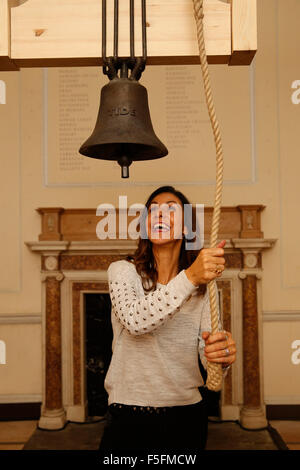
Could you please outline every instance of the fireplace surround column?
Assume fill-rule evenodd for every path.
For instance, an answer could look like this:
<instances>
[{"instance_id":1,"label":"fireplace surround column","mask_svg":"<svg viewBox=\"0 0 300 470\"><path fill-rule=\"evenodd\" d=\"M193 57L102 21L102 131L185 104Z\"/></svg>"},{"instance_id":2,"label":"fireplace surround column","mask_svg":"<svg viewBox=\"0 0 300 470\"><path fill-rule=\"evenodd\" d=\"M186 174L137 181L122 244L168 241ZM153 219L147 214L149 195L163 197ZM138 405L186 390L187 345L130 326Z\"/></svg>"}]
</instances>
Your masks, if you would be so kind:
<instances>
[{"instance_id":1,"label":"fireplace surround column","mask_svg":"<svg viewBox=\"0 0 300 470\"><path fill-rule=\"evenodd\" d=\"M262 396L260 357L259 338L260 338L259 329L259 324L257 298L257 280L261 279L260 274L252 274L240 273L239 277L242 281L243 315L243 394L244 398L243 402L243 406L240 413L240 420L242 427L249 429L258 429L266 427L267 425L263 403Z\"/></svg>"},{"instance_id":2,"label":"fireplace surround column","mask_svg":"<svg viewBox=\"0 0 300 470\"><path fill-rule=\"evenodd\" d=\"M43 323L43 400L41 410L41 415L38 426L43 429L60 429L64 427L66 420L65 410L63 406L62 389L62 344L61 321L61 283L65 276L59 271L60 256L58 251L52 252L43 253L42 258L42 277L44 302Z\"/></svg>"},{"instance_id":3,"label":"fireplace surround column","mask_svg":"<svg viewBox=\"0 0 300 470\"><path fill-rule=\"evenodd\" d=\"M243 427L247 429L261 429L267 426L265 411L263 385L262 354L262 333L261 300L259 295L260 287L258 281L262 280L262 253L267 250L273 247L276 241L275 239L245 239L241 238L231 240L234 247L242 252L243 263L243 267L239 274L239 277L242 283L242 312L243 364L243 404L240 411L240 422Z\"/></svg>"},{"instance_id":4,"label":"fireplace surround column","mask_svg":"<svg viewBox=\"0 0 300 470\"><path fill-rule=\"evenodd\" d=\"M41 415L39 422L39 427L46 429L59 429L63 428L66 420L62 402L62 369L61 346L61 311L60 306L61 302L60 289L60 284L63 279L63 274L58 274L54 276L44 276L46 305L45 306L45 342L46 346L45 351L45 373L44 377L45 389L44 398L42 406Z\"/></svg>"}]
</instances>

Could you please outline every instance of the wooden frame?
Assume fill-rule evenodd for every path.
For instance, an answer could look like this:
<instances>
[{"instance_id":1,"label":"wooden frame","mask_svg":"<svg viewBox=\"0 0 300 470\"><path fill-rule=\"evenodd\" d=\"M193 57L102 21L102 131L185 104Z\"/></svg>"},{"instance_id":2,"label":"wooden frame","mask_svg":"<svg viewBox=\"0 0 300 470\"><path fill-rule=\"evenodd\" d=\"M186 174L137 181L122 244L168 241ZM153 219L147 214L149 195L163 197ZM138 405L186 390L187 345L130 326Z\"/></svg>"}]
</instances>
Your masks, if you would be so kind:
<instances>
[{"instance_id":1,"label":"wooden frame","mask_svg":"<svg viewBox=\"0 0 300 470\"><path fill-rule=\"evenodd\" d=\"M2 0L0 10L0 69L9 71L13 67L58 66L90 66L101 65L101 0L22 0ZM256 0L205 0L204 6L206 46L209 63L236 65L249 65L253 59L257 46ZM195 64L199 62L198 48L192 0L147 0L147 26L148 65ZM120 8L119 55L124 56L129 55L128 2L121 1ZM108 0L107 43L107 54L112 55L112 30L113 0ZM136 54L141 55L140 1L136 1Z\"/></svg>"},{"instance_id":2,"label":"wooden frame","mask_svg":"<svg viewBox=\"0 0 300 470\"><path fill-rule=\"evenodd\" d=\"M232 40L232 50L229 65L233 65L250 64L252 61L257 49L257 0L231 0L232 7L231 16Z\"/></svg>"},{"instance_id":3,"label":"wooden frame","mask_svg":"<svg viewBox=\"0 0 300 470\"><path fill-rule=\"evenodd\" d=\"M2 0L0 3L0 71L3 70L7 71L12 70L17 70L17 66L15 64L11 59L11 8L18 5L18 0Z\"/></svg>"}]
</instances>

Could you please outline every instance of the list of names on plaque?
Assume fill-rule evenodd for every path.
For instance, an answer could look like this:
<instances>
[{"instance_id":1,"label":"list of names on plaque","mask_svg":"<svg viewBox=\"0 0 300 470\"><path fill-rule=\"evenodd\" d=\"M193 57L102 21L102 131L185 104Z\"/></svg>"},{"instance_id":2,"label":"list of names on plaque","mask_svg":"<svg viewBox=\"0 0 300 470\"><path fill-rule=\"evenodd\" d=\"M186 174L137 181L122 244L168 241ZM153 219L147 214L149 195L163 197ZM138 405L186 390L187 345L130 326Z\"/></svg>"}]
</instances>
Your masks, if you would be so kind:
<instances>
[{"instance_id":1,"label":"list of names on plaque","mask_svg":"<svg viewBox=\"0 0 300 470\"><path fill-rule=\"evenodd\" d=\"M194 145L196 139L200 137L200 127L201 123L208 122L207 118L201 116L201 109L203 109L203 100L200 94L197 72L194 67L180 66L166 68L165 72L166 76L166 93L165 97L167 125L167 139L170 150L187 150L191 145Z\"/></svg>"},{"instance_id":2,"label":"list of names on plaque","mask_svg":"<svg viewBox=\"0 0 300 470\"><path fill-rule=\"evenodd\" d=\"M91 105L91 97L89 91L89 82L98 76L97 72L90 70L83 71L80 69L58 69L58 76L59 89L58 100L58 128L59 150L59 171L63 172L68 171L84 170L87 171L91 169L91 163L90 159L82 157L78 152L78 150L82 144L89 136L94 125L96 116L92 116L90 111Z\"/></svg>"}]
</instances>

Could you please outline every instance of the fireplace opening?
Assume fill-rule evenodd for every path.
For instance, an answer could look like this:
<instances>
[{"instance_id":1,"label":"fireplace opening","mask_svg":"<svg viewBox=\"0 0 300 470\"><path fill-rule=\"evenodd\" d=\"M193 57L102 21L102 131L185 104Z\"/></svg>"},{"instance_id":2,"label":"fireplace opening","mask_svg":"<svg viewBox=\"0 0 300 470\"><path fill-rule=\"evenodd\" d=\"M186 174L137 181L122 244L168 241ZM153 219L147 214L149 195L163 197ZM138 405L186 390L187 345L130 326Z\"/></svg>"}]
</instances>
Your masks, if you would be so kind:
<instances>
[{"instance_id":1,"label":"fireplace opening","mask_svg":"<svg viewBox=\"0 0 300 470\"><path fill-rule=\"evenodd\" d=\"M104 416L107 410L108 404L108 395L104 388L104 381L110 363L112 352L112 341L113 335L111 321L111 301L108 293L86 293L84 298L86 329L85 343L86 351L86 381L88 405L88 416Z\"/></svg>"}]
</instances>

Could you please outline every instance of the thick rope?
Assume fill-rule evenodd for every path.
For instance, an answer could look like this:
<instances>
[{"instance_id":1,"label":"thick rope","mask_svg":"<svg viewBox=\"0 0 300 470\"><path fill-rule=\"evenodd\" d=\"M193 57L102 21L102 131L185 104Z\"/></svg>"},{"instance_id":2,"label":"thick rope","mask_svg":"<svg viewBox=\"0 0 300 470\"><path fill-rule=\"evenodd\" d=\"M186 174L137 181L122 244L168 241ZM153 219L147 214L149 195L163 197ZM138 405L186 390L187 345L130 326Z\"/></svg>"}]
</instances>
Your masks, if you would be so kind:
<instances>
[{"instance_id":1,"label":"thick rope","mask_svg":"<svg viewBox=\"0 0 300 470\"><path fill-rule=\"evenodd\" d=\"M220 131L213 100L206 51L205 46L203 20L204 16L203 11L203 0L193 0L194 8L194 14L196 22L199 51L204 87L208 111L210 117L216 148L216 178L215 201L212 222L210 244L210 248L215 248L217 244L218 235L220 220L223 180L223 152ZM207 376L206 387L210 390L217 391L221 390L223 373L221 364L208 362L207 367ZM215 334L219 329L219 319L217 305L217 295L215 285L215 281L210 281L208 285L210 299L211 315L211 320L212 334Z\"/></svg>"}]
</instances>

